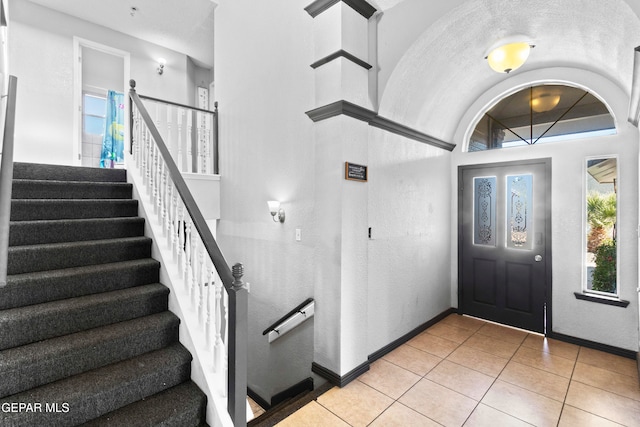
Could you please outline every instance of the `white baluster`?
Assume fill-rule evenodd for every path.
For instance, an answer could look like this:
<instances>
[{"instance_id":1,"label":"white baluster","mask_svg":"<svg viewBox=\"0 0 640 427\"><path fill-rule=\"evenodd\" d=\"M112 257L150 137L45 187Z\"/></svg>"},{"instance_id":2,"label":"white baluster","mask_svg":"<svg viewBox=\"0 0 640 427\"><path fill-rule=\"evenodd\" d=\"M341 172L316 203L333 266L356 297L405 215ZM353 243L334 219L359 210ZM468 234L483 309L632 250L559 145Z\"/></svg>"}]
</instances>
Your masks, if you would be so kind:
<instances>
[{"instance_id":1,"label":"white baluster","mask_svg":"<svg viewBox=\"0 0 640 427\"><path fill-rule=\"evenodd\" d=\"M162 158L161 161L161 169L162 181L160 190L159 205L160 212L159 219L159 224L162 228L164 233L166 232L167 212L167 169L166 164Z\"/></svg>"},{"instance_id":2,"label":"white baluster","mask_svg":"<svg viewBox=\"0 0 640 427\"><path fill-rule=\"evenodd\" d=\"M168 181L167 194L167 198L166 202L168 214L167 217L167 221L165 224L166 230L165 230L167 238L166 244L170 249L173 255L174 249L173 245L175 241L174 229L175 217L175 193L174 195L175 188L173 184L173 181L169 179Z\"/></svg>"},{"instance_id":3,"label":"white baluster","mask_svg":"<svg viewBox=\"0 0 640 427\"><path fill-rule=\"evenodd\" d=\"M150 201L154 209L154 214L158 214L156 201L157 197L158 177L158 163L157 150L156 145L154 140L151 149L151 165L152 167L151 171L150 194Z\"/></svg>"},{"instance_id":4,"label":"white baluster","mask_svg":"<svg viewBox=\"0 0 640 427\"><path fill-rule=\"evenodd\" d=\"M213 143L212 138L213 132L212 134L213 120L213 114L207 114L206 126L205 133L206 133L205 138L207 145L205 152L206 157L207 161L207 167L206 174L213 174L213 161L212 157Z\"/></svg>"},{"instance_id":5,"label":"white baluster","mask_svg":"<svg viewBox=\"0 0 640 427\"><path fill-rule=\"evenodd\" d=\"M147 195L151 193L152 183L151 171L152 169L152 153L151 136L148 129L145 129L145 145L144 149L145 149L144 153L145 161L145 183L147 191Z\"/></svg>"},{"instance_id":6,"label":"white baluster","mask_svg":"<svg viewBox=\"0 0 640 427\"><path fill-rule=\"evenodd\" d=\"M183 145L182 140L182 118L184 113L184 109L178 107L177 114L178 138L178 153L176 162L178 166L179 171L182 172L184 171L184 166L183 162L184 152L182 145Z\"/></svg>"},{"instance_id":7,"label":"white baluster","mask_svg":"<svg viewBox=\"0 0 640 427\"><path fill-rule=\"evenodd\" d=\"M197 112L198 120L198 170L193 172L200 173L205 173L204 162L204 125L203 120L204 118L202 112Z\"/></svg>"},{"instance_id":8,"label":"white baluster","mask_svg":"<svg viewBox=\"0 0 640 427\"><path fill-rule=\"evenodd\" d=\"M185 281L184 272L184 262L185 254L184 250L185 246L185 226L184 209L181 199L178 205L178 231L178 245L176 248L178 261L178 265L181 269L181 272L183 276L183 282Z\"/></svg>"},{"instance_id":9,"label":"white baluster","mask_svg":"<svg viewBox=\"0 0 640 427\"><path fill-rule=\"evenodd\" d=\"M201 325L204 326L205 314L204 302L205 294L206 279L203 281L203 272L206 270L203 268L204 260L204 251L202 242L200 238L198 238L199 247L198 252L198 263L197 267L198 277L199 298L198 305L198 319Z\"/></svg>"},{"instance_id":10,"label":"white baluster","mask_svg":"<svg viewBox=\"0 0 640 427\"><path fill-rule=\"evenodd\" d=\"M156 102L154 102L155 108L155 124L159 132L161 128L160 121L160 113L161 107L160 103Z\"/></svg>"},{"instance_id":11,"label":"white baluster","mask_svg":"<svg viewBox=\"0 0 640 427\"><path fill-rule=\"evenodd\" d=\"M207 351L213 351L212 345L211 332L211 313L212 305L215 301L212 301L212 295L215 291L211 292L214 286L213 265L208 255L205 260L206 264L206 279L205 316L204 332L205 338L205 347Z\"/></svg>"},{"instance_id":12,"label":"white baluster","mask_svg":"<svg viewBox=\"0 0 640 427\"><path fill-rule=\"evenodd\" d=\"M139 168L138 158L137 154L138 140L139 140L138 131L139 126L138 119L138 114L137 110L134 104L131 114L133 118L133 125L131 130L132 148L132 156L135 167Z\"/></svg>"},{"instance_id":13,"label":"white baluster","mask_svg":"<svg viewBox=\"0 0 640 427\"><path fill-rule=\"evenodd\" d=\"M185 242L184 253L185 251L184 260L184 280L186 285L186 289L189 290L189 295L191 295L190 265L191 259L191 225L190 218L185 214L186 227L185 232Z\"/></svg>"},{"instance_id":14,"label":"white baluster","mask_svg":"<svg viewBox=\"0 0 640 427\"><path fill-rule=\"evenodd\" d=\"M197 236L197 231L192 228L191 233L191 250L190 254L191 282L191 289L192 303L194 307L198 307L198 270L197 272L198 262L197 260L198 256L198 239L194 237Z\"/></svg>"},{"instance_id":15,"label":"white baluster","mask_svg":"<svg viewBox=\"0 0 640 427\"><path fill-rule=\"evenodd\" d=\"M171 131L172 123L172 108L170 104L165 105L166 110L167 132L166 141L165 141L172 158L174 158L175 151L173 145L173 136Z\"/></svg>"},{"instance_id":16,"label":"white baluster","mask_svg":"<svg viewBox=\"0 0 640 427\"><path fill-rule=\"evenodd\" d=\"M222 312L222 286L221 281L218 277L215 281L215 298L214 313L215 317L214 330L215 337L214 338L214 370L217 372L221 372L223 361L224 345L221 334L223 317Z\"/></svg>"},{"instance_id":17,"label":"white baluster","mask_svg":"<svg viewBox=\"0 0 640 427\"><path fill-rule=\"evenodd\" d=\"M187 152L186 159L187 161L185 169L186 172L192 172L193 156L196 154L192 152L192 132L194 132L193 115L188 113L187 114L187 139L186 144Z\"/></svg>"}]
</instances>

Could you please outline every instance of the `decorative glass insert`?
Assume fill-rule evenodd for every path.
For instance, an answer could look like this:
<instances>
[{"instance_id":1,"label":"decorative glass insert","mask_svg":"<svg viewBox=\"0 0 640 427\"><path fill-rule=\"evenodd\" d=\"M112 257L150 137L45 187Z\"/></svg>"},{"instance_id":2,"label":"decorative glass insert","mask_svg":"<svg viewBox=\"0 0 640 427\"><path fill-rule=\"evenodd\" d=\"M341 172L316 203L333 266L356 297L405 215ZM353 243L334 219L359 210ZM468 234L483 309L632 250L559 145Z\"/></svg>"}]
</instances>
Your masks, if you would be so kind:
<instances>
[{"instance_id":1,"label":"decorative glass insert","mask_svg":"<svg viewBox=\"0 0 640 427\"><path fill-rule=\"evenodd\" d=\"M532 229L533 221L532 190L533 178L531 174L507 176L507 219L506 223L507 227L507 247L519 249L532 249Z\"/></svg>"},{"instance_id":2,"label":"decorative glass insert","mask_svg":"<svg viewBox=\"0 0 640 427\"><path fill-rule=\"evenodd\" d=\"M474 180L474 244L478 245L495 246L496 242L495 236L496 208L496 177L476 177Z\"/></svg>"}]
</instances>

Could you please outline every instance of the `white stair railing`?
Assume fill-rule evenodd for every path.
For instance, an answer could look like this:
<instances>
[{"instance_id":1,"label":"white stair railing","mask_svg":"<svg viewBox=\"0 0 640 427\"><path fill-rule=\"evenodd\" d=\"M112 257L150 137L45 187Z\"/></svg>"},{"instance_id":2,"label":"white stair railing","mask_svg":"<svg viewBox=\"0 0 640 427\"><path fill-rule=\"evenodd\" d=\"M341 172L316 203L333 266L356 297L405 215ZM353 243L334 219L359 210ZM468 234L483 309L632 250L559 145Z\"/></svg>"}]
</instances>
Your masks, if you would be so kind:
<instances>
[{"instance_id":1,"label":"white stair railing","mask_svg":"<svg viewBox=\"0 0 640 427\"><path fill-rule=\"evenodd\" d=\"M141 196L146 198L152 212L147 212L157 230L156 236L161 235L161 244L168 249L169 261L164 258L164 266L172 276L172 282L178 282L182 288L180 294L187 297L187 323L192 322L197 326L187 325L205 372L210 392L216 394L215 398L226 398L228 413L235 426L246 426L246 414L248 317L248 297L247 288L241 280L245 270L241 263L229 268L205 220L188 188L174 159L181 160L180 150L171 152L135 89L135 81L131 80L130 92L131 106L131 146L130 153L134 164L129 166L128 171L137 175L144 192ZM178 117L177 128L184 124ZM204 159L199 165L207 165Z\"/></svg>"},{"instance_id":2,"label":"white stair railing","mask_svg":"<svg viewBox=\"0 0 640 427\"><path fill-rule=\"evenodd\" d=\"M209 175L218 173L218 145L217 122L218 110L216 102L214 112L142 95L138 95L152 115L155 124L180 172Z\"/></svg>"}]
</instances>

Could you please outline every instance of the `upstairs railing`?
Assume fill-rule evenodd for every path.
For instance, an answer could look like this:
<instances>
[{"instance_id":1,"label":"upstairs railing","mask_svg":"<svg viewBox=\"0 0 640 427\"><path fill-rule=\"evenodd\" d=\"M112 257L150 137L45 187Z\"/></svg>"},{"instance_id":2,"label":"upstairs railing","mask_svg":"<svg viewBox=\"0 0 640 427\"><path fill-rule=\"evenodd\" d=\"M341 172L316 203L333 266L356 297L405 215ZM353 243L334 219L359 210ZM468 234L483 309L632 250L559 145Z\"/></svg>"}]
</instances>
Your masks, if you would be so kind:
<instances>
[{"instance_id":1,"label":"upstairs railing","mask_svg":"<svg viewBox=\"0 0 640 427\"><path fill-rule=\"evenodd\" d=\"M227 400L227 410L235 426L246 426L246 415L248 315L248 292L242 281L243 267L240 263L229 268L207 224L187 186L171 153L140 97L135 90L135 81L132 80L129 94L131 102L131 153L135 168L129 167L130 173L138 173L151 203L165 242L157 242L171 249L173 264L165 267L175 269L184 287L183 291L190 297L192 313L197 316L199 325L198 337L208 351L204 354L211 354L210 363L202 369L212 369L212 377L219 383L210 388L211 393L220 392Z\"/></svg>"},{"instance_id":2,"label":"upstairs railing","mask_svg":"<svg viewBox=\"0 0 640 427\"><path fill-rule=\"evenodd\" d=\"M14 76L9 76L8 85L8 91L6 97L5 117L0 168L0 288L6 286L7 280L8 249L9 245L9 231L11 207L12 182L13 178L13 158L16 96L17 86L17 78Z\"/></svg>"},{"instance_id":3,"label":"upstairs railing","mask_svg":"<svg viewBox=\"0 0 640 427\"><path fill-rule=\"evenodd\" d=\"M143 100L179 170L184 173L209 174L219 174L218 159L218 110L216 101L214 111L206 110L142 95L137 95Z\"/></svg>"}]
</instances>

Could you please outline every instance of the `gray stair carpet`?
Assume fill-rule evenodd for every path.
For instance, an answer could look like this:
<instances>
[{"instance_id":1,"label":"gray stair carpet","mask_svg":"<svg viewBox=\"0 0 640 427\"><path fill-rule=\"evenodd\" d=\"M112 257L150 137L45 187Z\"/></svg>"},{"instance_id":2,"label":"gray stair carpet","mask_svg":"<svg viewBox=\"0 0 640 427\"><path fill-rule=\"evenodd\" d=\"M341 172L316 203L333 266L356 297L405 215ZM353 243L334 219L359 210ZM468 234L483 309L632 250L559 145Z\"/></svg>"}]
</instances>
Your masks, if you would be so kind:
<instances>
[{"instance_id":1,"label":"gray stair carpet","mask_svg":"<svg viewBox=\"0 0 640 427\"><path fill-rule=\"evenodd\" d=\"M144 236L144 220L137 216L137 201L132 199L132 188L126 181L126 170L15 163L14 168L7 285L0 292L0 426L71 426L85 424L91 426L206 426L206 396L190 379L192 356L179 342L179 319L168 310L168 288L159 282L159 263L151 258L151 239Z\"/></svg>"}]
</instances>

